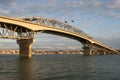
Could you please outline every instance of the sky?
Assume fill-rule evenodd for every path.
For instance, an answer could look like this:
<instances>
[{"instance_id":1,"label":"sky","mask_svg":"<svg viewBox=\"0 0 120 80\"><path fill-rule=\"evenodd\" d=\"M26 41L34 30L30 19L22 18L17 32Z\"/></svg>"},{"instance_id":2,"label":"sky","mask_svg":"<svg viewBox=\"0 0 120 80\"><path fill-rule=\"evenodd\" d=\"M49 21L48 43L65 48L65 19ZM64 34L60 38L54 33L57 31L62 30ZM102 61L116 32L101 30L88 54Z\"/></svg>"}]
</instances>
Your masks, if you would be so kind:
<instances>
[{"instance_id":1,"label":"sky","mask_svg":"<svg viewBox=\"0 0 120 80\"><path fill-rule=\"evenodd\" d=\"M4 16L17 17L41 17L52 18L62 22L66 21L69 23L66 23L76 27L77 27L82 30L90 36L102 43L114 48L119 49L120 49L120 6L120 0L0 0L0 16ZM35 39L36 40L34 44L33 43L33 48L40 48L55 49L53 48L60 49L74 49L81 48L81 43L78 42L74 40L63 37L47 34L40 33L39 35L38 33ZM10 48L15 47L17 46L18 47L16 43L16 40L6 40L0 39L0 47L6 47ZM71 22L71 20L74 20L74 22Z\"/></svg>"}]
</instances>

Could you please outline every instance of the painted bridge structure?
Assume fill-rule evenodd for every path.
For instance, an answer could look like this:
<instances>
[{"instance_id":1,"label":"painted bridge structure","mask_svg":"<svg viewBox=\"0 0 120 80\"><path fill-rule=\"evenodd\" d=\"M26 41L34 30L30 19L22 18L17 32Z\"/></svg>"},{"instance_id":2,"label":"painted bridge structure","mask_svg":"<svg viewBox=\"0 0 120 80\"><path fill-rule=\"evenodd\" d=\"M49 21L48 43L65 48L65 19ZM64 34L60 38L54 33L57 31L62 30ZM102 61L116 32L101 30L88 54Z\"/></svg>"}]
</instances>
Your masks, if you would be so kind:
<instances>
[{"instance_id":1,"label":"painted bridge structure","mask_svg":"<svg viewBox=\"0 0 120 80\"><path fill-rule=\"evenodd\" d=\"M19 56L22 57L31 57L32 49L32 45L34 41L35 35L35 34L40 33L45 33L57 35L66 37L77 40L77 41L81 42L83 46L84 54L85 56L89 56L93 54L94 53L98 53L102 55L109 54L119 54L120 52L117 51L117 50L107 46L95 40L91 37L86 34L81 30L68 24L61 22L58 21L53 19L47 18L40 18L36 17L28 18L14 18L2 16L0 16L0 38L7 39L16 39L19 46Z\"/></svg>"}]
</instances>

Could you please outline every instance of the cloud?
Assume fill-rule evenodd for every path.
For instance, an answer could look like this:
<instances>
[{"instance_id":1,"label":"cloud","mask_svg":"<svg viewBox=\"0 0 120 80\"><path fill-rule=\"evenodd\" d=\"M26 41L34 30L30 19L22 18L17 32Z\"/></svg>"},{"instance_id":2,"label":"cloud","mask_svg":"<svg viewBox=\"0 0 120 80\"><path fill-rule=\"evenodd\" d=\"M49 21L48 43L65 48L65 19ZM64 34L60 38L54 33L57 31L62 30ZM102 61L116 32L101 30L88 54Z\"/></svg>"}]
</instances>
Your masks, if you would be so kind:
<instances>
[{"instance_id":1,"label":"cloud","mask_svg":"<svg viewBox=\"0 0 120 80\"><path fill-rule=\"evenodd\" d=\"M104 4L101 2L96 0L92 0L93 6L98 7L98 6L102 6Z\"/></svg>"},{"instance_id":2,"label":"cloud","mask_svg":"<svg viewBox=\"0 0 120 80\"><path fill-rule=\"evenodd\" d=\"M92 13L93 14L97 14L105 16L114 17L120 18L120 11L119 13L120 9L120 0L111 0L107 1L95 0L72 0L74 1L69 0L65 0L63 6L62 4L63 8L65 8L68 12L69 14L69 9L73 9L74 11L77 10L80 12L79 10L85 14Z\"/></svg>"},{"instance_id":3,"label":"cloud","mask_svg":"<svg viewBox=\"0 0 120 80\"><path fill-rule=\"evenodd\" d=\"M0 0L0 15L9 16L13 15L13 11L11 14L11 10L13 9L13 6L15 9L15 4L17 7L17 3L16 5L14 1L16 0ZM14 10L14 12L15 12L15 11Z\"/></svg>"},{"instance_id":4,"label":"cloud","mask_svg":"<svg viewBox=\"0 0 120 80\"><path fill-rule=\"evenodd\" d=\"M94 8L101 6L103 4L99 1L95 0L88 0L90 1L86 0L78 0L80 1L76 0L72 0L74 1L68 0L66 0L64 3L64 4L66 7L77 8L91 8L96 7Z\"/></svg>"},{"instance_id":5,"label":"cloud","mask_svg":"<svg viewBox=\"0 0 120 80\"><path fill-rule=\"evenodd\" d=\"M107 38L103 37L105 38L101 37L97 37L96 40L97 40L103 44L107 45L108 46L113 48L120 49L120 37L116 37L112 38L113 37L109 38Z\"/></svg>"},{"instance_id":6,"label":"cloud","mask_svg":"<svg viewBox=\"0 0 120 80\"><path fill-rule=\"evenodd\" d=\"M84 6L86 4L82 1L78 1L74 0L73 1L67 0L65 0L64 5L64 6L74 8L76 8Z\"/></svg>"},{"instance_id":7,"label":"cloud","mask_svg":"<svg viewBox=\"0 0 120 80\"><path fill-rule=\"evenodd\" d=\"M42 16L40 15L49 15L49 14L56 17L57 14L57 18L59 16L64 16L62 17L68 16L72 16L72 14L74 14L78 16L79 16L82 14L80 13L88 15L87 14L89 13L102 15L107 16L115 17L120 18L120 5L119 7L120 3L120 0L111 0L104 2L106 1L96 0L59 0L61 1L55 0L32 0L28 1L30 0L25 0L24 2L21 0L22 1L12 0L0 0L1 8L2 9L7 10L5 11L9 12L9 15L18 16L24 15L26 16L28 14L34 15L34 14ZM50 13L53 13L54 11L55 15L53 15ZM13 13L14 11L14 15Z\"/></svg>"},{"instance_id":8,"label":"cloud","mask_svg":"<svg viewBox=\"0 0 120 80\"><path fill-rule=\"evenodd\" d=\"M120 9L120 0L113 0L110 2L109 3L107 6L108 8L113 9Z\"/></svg>"},{"instance_id":9,"label":"cloud","mask_svg":"<svg viewBox=\"0 0 120 80\"><path fill-rule=\"evenodd\" d=\"M0 8L0 15L3 15L8 16L9 15L9 11L4 9Z\"/></svg>"},{"instance_id":10,"label":"cloud","mask_svg":"<svg viewBox=\"0 0 120 80\"><path fill-rule=\"evenodd\" d=\"M18 9L18 4L17 4L14 2L10 2L9 4L11 8ZM19 7L20 7L20 6L19 5Z\"/></svg>"},{"instance_id":11,"label":"cloud","mask_svg":"<svg viewBox=\"0 0 120 80\"><path fill-rule=\"evenodd\" d=\"M103 21L97 21L98 17L105 17L109 17L116 18L120 19L120 0L0 0L0 15L9 15L14 17L19 16L17 17L26 16L24 17L31 16L42 16L56 18L59 20L62 19L63 21L66 20L70 21L71 19L75 19L75 22L72 24L74 25L78 24L78 26L85 26L80 28L85 29L85 28L89 29L93 27L88 28L90 27L87 26L100 26L99 24ZM90 33L93 33L93 36L98 36L103 39L105 38L100 36L105 35L106 39L105 37L106 40L111 38L111 37L115 36L119 37L118 33L120 32L114 32L117 31L109 30L112 29L114 29L114 27L108 27L111 28L107 30L98 29L101 27ZM71 42L74 43L74 41L67 39L59 37L55 37L53 36L49 37L47 34L47 36L43 36L45 37L41 39L41 37L40 35L40 39L37 39L38 41L41 40L39 41L45 40L42 42L47 43L47 41L53 42L51 41L56 40L56 43L60 41L65 41L62 43L65 43L70 44L67 42ZM93 17L95 16L90 17L90 15L94 15L97 16L97 18ZM113 34L115 35L110 36L108 35ZM46 37L50 39L46 40ZM86 24L84 25L79 25L81 24ZM84 20L84 22L81 21ZM119 27L116 28L119 29ZM56 39L60 38L59 39L59 40ZM62 44L60 43L59 43L60 45ZM70 22L69 24L71 24ZM52 39L50 38L52 37ZM105 32L106 31L108 32ZM95 35L94 34L95 32ZM112 43L112 40L111 41ZM76 43L75 44L76 46Z\"/></svg>"},{"instance_id":12,"label":"cloud","mask_svg":"<svg viewBox=\"0 0 120 80\"><path fill-rule=\"evenodd\" d=\"M0 4L2 5L6 5L4 6L9 5L11 5L9 4L15 1L16 0L0 0Z\"/></svg>"}]
</instances>

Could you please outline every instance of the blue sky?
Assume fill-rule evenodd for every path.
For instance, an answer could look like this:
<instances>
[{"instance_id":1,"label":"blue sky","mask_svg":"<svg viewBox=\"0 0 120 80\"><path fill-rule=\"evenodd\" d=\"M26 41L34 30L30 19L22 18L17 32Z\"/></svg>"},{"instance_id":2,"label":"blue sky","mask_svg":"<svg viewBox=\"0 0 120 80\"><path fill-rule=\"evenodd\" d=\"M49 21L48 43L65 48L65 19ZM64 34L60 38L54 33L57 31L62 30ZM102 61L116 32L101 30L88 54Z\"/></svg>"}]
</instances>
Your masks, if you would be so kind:
<instances>
[{"instance_id":1,"label":"blue sky","mask_svg":"<svg viewBox=\"0 0 120 80\"><path fill-rule=\"evenodd\" d=\"M109 46L120 49L120 26L120 0L0 0L0 15L6 16L17 17L44 17L53 18L63 22L66 21L70 24L81 29L82 30L86 33L94 38L99 41ZM79 48L80 43L74 40L69 39L67 38L46 34L40 34L36 35L39 36L36 40L35 44L32 46L35 47L39 45L40 48L46 47L47 48L59 48L57 49L67 48L71 49L72 48ZM17 42L13 40L2 40L1 38L0 42L1 42L0 46L2 46L7 43L9 43L10 44L9 46L7 45L4 47L9 47L13 46L12 44ZM74 22L71 22L71 20L74 20ZM59 39L56 41L54 40ZM15 47L16 45L16 44L14 45Z\"/></svg>"}]
</instances>

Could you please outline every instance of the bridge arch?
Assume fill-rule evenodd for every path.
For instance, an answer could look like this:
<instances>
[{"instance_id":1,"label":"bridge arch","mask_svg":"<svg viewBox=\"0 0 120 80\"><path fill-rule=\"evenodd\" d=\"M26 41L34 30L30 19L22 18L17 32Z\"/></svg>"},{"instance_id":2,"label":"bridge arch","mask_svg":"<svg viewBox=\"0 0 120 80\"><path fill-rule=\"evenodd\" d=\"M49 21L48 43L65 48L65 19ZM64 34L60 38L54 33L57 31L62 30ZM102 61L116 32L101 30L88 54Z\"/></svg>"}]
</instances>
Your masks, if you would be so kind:
<instances>
[{"instance_id":1,"label":"bridge arch","mask_svg":"<svg viewBox=\"0 0 120 80\"><path fill-rule=\"evenodd\" d=\"M15 32L20 32L20 31L24 32L29 31L27 32L33 31L38 32L43 31L41 32L46 33L62 36L67 37L73 39L74 39L80 42L85 43L85 41L87 41L91 43L93 42L89 39L83 36L85 35L81 34L80 36L80 34L73 32L68 31L54 27L48 26L42 24L38 25L39 24L32 23L25 21L21 20L17 20L13 18L1 17L0 18L1 28L6 28L3 26L5 22L6 26L7 24L7 29L10 29L11 31L11 24L12 26L12 30L14 31L15 30ZM14 29L16 28L16 30Z\"/></svg>"},{"instance_id":2,"label":"bridge arch","mask_svg":"<svg viewBox=\"0 0 120 80\"><path fill-rule=\"evenodd\" d=\"M28 52L27 50L28 54L30 51L29 51L30 49L28 48L31 48L31 44L33 43L34 33L39 32L47 33L52 34L53 34L66 37L77 40L78 41L82 43L83 45L84 43L84 48L87 54L91 55L91 51L94 44L95 45L98 47L102 48L107 49L116 53L117 53L119 52L114 49L110 48L109 47L98 42L93 39L87 35L77 28L71 26L66 24L64 24L60 22L53 20L44 19L40 18L35 18L29 19L29 17L26 21L23 19L17 19L6 17L1 17L0 15L0 27L3 28L4 28L3 31L4 31L5 28L7 33L8 31L9 32L8 30L12 30L10 32L15 32L19 35L18 36L14 39L19 39L17 42L21 47L24 45L24 48L20 49L23 50L21 49L27 48ZM20 40L19 38L19 36L22 37L26 37L27 34L28 41L27 39L23 39L23 41L21 37ZM27 47L26 45L23 44L27 43ZM25 35L25 36L23 35L24 33ZM24 50L23 53L25 53ZM39 23L34 23L37 22ZM33 24L32 22L33 20ZM9 34L11 33L8 33Z\"/></svg>"}]
</instances>

